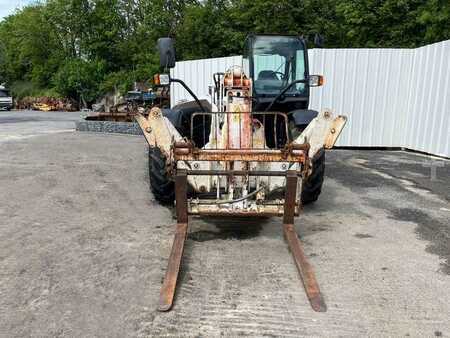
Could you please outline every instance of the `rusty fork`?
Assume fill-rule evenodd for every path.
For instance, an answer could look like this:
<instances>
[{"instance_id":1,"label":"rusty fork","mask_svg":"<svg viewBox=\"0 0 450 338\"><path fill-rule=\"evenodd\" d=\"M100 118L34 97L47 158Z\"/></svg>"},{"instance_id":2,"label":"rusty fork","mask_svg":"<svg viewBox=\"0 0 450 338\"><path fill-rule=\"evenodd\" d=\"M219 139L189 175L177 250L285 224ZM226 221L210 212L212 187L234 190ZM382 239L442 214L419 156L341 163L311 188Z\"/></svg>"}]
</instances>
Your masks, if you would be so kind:
<instances>
[{"instance_id":1,"label":"rusty fork","mask_svg":"<svg viewBox=\"0 0 450 338\"><path fill-rule=\"evenodd\" d=\"M296 201L296 195L298 180L298 176L296 171L288 170L286 177L286 188L283 221L283 231L303 283L304 288L312 308L318 312L326 312L326 306L315 277L313 269L306 257L301 243L295 231L294 224ZM175 191L177 220L176 231L166 273L160 294L159 311L168 311L172 308L178 276L180 269L184 246L188 229L187 190L187 171L178 169L175 178Z\"/></svg>"},{"instance_id":2,"label":"rusty fork","mask_svg":"<svg viewBox=\"0 0 450 338\"><path fill-rule=\"evenodd\" d=\"M303 283L306 294L313 310L319 312L325 312L327 308L321 293L312 267L309 263L305 255L302 244L299 239L294 227L294 223L296 200L296 195L298 179L296 171L288 171L286 178L286 188L284 209L283 222L283 228L284 234Z\"/></svg>"},{"instance_id":3,"label":"rusty fork","mask_svg":"<svg viewBox=\"0 0 450 338\"><path fill-rule=\"evenodd\" d=\"M178 169L176 173L175 180L175 188L176 208L177 220L176 231L165 277L160 293L160 297L158 310L163 312L168 311L172 308L176 286L182 258L184 246L188 229L187 193L187 171Z\"/></svg>"}]
</instances>

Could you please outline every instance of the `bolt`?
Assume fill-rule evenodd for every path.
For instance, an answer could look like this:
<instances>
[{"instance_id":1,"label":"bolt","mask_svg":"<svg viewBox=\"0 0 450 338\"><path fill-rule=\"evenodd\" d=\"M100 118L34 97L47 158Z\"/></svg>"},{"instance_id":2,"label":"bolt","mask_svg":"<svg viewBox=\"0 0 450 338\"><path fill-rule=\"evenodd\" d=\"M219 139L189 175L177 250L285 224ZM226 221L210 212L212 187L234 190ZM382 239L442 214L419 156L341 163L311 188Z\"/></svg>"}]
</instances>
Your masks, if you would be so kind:
<instances>
[{"instance_id":1,"label":"bolt","mask_svg":"<svg viewBox=\"0 0 450 338\"><path fill-rule=\"evenodd\" d=\"M335 128L333 128L330 130L331 134L334 134L336 132Z\"/></svg>"},{"instance_id":2,"label":"bolt","mask_svg":"<svg viewBox=\"0 0 450 338\"><path fill-rule=\"evenodd\" d=\"M199 169L200 165L199 167L199 163L194 163L193 167L196 169Z\"/></svg>"},{"instance_id":3,"label":"bolt","mask_svg":"<svg viewBox=\"0 0 450 338\"><path fill-rule=\"evenodd\" d=\"M147 133L151 133L152 131L151 127L148 127L145 129Z\"/></svg>"},{"instance_id":4,"label":"bolt","mask_svg":"<svg viewBox=\"0 0 450 338\"><path fill-rule=\"evenodd\" d=\"M161 115L161 110L155 107L156 108L154 108L150 111L149 116L151 115L153 118L157 118L161 117L162 113Z\"/></svg>"}]
</instances>

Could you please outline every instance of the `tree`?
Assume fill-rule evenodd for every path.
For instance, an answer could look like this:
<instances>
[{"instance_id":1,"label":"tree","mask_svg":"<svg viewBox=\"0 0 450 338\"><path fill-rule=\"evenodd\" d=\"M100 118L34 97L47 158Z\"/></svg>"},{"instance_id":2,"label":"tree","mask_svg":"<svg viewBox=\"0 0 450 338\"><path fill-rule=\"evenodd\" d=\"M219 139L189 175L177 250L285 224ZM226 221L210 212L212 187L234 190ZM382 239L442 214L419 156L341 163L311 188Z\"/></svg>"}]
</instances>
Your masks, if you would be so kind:
<instances>
[{"instance_id":1,"label":"tree","mask_svg":"<svg viewBox=\"0 0 450 338\"><path fill-rule=\"evenodd\" d=\"M231 23L232 19L230 18L231 10L227 6L227 0L208 0L200 4L192 4L186 7L183 18L176 33L176 46L180 56L184 59L190 59L216 57L241 54L244 43L245 33L237 31Z\"/></svg>"},{"instance_id":2,"label":"tree","mask_svg":"<svg viewBox=\"0 0 450 338\"><path fill-rule=\"evenodd\" d=\"M89 61L91 62L73 58L65 61L54 76L52 80L56 90L64 96L70 97L82 101L85 106L87 102L91 102L98 98L100 86L104 76L104 71L105 65L104 61Z\"/></svg>"},{"instance_id":3,"label":"tree","mask_svg":"<svg viewBox=\"0 0 450 338\"><path fill-rule=\"evenodd\" d=\"M146 80L159 70L158 54L155 47L157 39L162 36L175 37L178 59L191 59L242 54L246 35L251 33L301 34L312 42L312 38L317 32L325 38L324 47L416 47L450 38L450 2L443 0L281 0L275 1L259 0L48 0L27 6L0 22L0 78L10 83L18 95L38 95L50 92L90 102L103 93L119 87L124 92L136 81Z\"/></svg>"},{"instance_id":4,"label":"tree","mask_svg":"<svg viewBox=\"0 0 450 338\"><path fill-rule=\"evenodd\" d=\"M15 15L10 16L0 23L0 34L1 48L0 71L9 83L11 83L18 79L32 81L36 87L41 87L46 86L54 71L57 69L59 61L59 48L57 40L50 26L43 16L46 7L42 5L28 6Z\"/></svg>"},{"instance_id":5,"label":"tree","mask_svg":"<svg viewBox=\"0 0 450 338\"><path fill-rule=\"evenodd\" d=\"M388 0L384 1L364 0L347 0L336 4L338 21L342 22L341 29L344 33L340 47L415 47L450 38L449 24L450 20L450 5L448 1L428 0Z\"/></svg>"}]
</instances>

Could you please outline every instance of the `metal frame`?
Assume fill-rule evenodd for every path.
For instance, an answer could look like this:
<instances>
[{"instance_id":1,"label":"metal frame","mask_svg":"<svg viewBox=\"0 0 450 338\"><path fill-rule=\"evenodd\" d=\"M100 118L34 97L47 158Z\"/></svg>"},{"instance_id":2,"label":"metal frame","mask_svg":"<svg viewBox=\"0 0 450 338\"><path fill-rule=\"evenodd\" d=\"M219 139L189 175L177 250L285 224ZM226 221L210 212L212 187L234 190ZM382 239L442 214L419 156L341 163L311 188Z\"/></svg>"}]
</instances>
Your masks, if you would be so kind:
<instances>
[{"instance_id":1,"label":"metal frame","mask_svg":"<svg viewBox=\"0 0 450 338\"><path fill-rule=\"evenodd\" d=\"M199 124L195 124L195 119L202 118L204 127L206 125L206 118L216 118L216 126L215 124L216 133L211 137L216 141L212 149L255 149L254 144L254 137L253 133L249 134L251 146L247 148L242 146L242 135L239 133L240 143L238 148L219 148L217 142L220 137L220 130L217 118L222 115L227 120L228 116L243 115L250 115L251 120L258 120L264 128L265 133L267 133L267 125L266 120L272 118L274 141L274 147L269 147L273 149L280 149L286 144L290 144L291 142L289 135L289 129L288 124L289 120L286 113L278 112L253 111L251 112L239 112L222 111L218 112L196 112L191 115L190 120L190 140L194 140L195 137L194 126ZM285 138L285 142L283 145L279 145L277 139L279 135L278 128L279 121L281 121L280 126L283 130L279 130ZM203 136L202 143L206 144L208 138L212 135L206 134L205 129L203 127ZM264 143L263 147L257 149L265 149L269 148L264 137ZM242 125L241 118L239 118L239 129L241 133Z\"/></svg>"},{"instance_id":2,"label":"metal frame","mask_svg":"<svg viewBox=\"0 0 450 338\"><path fill-rule=\"evenodd\" d=\"M246 161L250 162L254 161L259 162L279 162L306 163L308 160L309 143L301 144L288 143L284 148L280 149L255 148L245 149L200 149L196 147L189 141L179 141L174 143L173 147L174 161Z\"/></svg>"}]
</instances>

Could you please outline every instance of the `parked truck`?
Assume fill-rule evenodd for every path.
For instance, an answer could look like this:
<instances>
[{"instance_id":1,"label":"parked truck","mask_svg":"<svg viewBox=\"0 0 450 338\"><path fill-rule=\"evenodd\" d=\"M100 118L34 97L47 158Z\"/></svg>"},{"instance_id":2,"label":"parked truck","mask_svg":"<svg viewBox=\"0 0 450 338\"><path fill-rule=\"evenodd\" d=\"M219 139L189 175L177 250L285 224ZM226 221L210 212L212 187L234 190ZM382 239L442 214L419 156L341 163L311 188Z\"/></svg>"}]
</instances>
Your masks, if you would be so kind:
<instances>
[{"instance_id":1,"label":"parked truck","mask_svg":"<svg viewBox=\"0 0 450 338\"><path fill-rule=\"evenodd\" d=\"M5 109L9 111L10 110L13 108L13 99L11 95L9 90L3 85L0 85L0 109Z\"/></svg>"}]
</instances>

